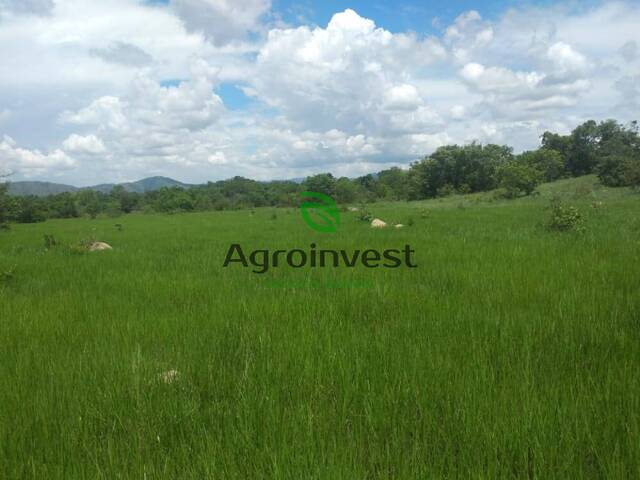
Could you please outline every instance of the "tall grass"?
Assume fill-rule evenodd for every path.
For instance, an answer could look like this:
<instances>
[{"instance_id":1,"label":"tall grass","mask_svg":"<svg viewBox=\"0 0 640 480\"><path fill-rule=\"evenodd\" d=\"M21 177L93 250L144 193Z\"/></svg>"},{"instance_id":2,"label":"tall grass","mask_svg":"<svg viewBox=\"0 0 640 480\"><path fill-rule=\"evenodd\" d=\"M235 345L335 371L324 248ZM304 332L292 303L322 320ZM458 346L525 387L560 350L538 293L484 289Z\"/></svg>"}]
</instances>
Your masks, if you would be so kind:
<instances>
[{"instance_id":1,"label":"tall grass","mask_svg":"<svg viewBox=\"0 0 640 480\"><path fill-rule=\"evenodd\" d=\"M0 235L0 270L14 269L0 285L0 478L345 478L640 478L640 222L640 198L625 190L600 190L576 199L574 181L543 188L541 197L507 202L471 196L426 202L371 205L376 217L415 225L401 230L373 231L353 213L344 213L339 233L322 235L309 230L295 210L279 210L273 220L273 209L166 216L135 215L114 219L50 221L35 225L18 225ZM250 249L307 248L313 241L320 247L353 249L413 246L419 269L293 269L283 266L260 276L237 265L221 268L231 242ZM585 233L551 233L543 227L549 195L561 193L587 214ZM66 247L87 238L103 239L115 248L110 252L81 254ZM42 238L51 233L60 245L45 250ZM597 212L588 210L593 196L605 203ZM178 370L176 381L164 382L162 372Z\"/></svg>"}]
</instances>

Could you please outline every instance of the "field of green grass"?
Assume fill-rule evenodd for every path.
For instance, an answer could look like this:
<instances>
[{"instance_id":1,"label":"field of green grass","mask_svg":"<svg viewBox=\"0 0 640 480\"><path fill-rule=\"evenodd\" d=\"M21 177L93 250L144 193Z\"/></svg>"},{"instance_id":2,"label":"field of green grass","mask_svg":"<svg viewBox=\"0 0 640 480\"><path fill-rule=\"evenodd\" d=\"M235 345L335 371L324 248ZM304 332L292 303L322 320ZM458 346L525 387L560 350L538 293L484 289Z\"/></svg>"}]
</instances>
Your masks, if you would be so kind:
<instances>
[{"instance_id":1,"label":"field of green grass","mask_svg":"<svg viewBox=\"0 0 640 480\"><path fill-rule=\"evenodd\" d=\"M541 186L541 195L513 201L493 200L488 193L421 202L373 204L367 208L382 220L414 224L404 229L373 230L353 212L344 212L338 233L321 234L309 229L296 209L281 209L49 221L32 225L14 225L0 236L0 478L249 479L640 478L640 195L629 190L600 188L592 176ZM239 265L221 266L231 243L250 249L334 248L340 250L400 248L411 244L418 269L274 268L261 276ZM544 229L551 195L560 195L585 216L585 232L554 233ZM68 247L88 237L110 243L114 251L81 254ZM52 234L61 245L44 249L44 234Z\"/></svg>"}]
</instances>

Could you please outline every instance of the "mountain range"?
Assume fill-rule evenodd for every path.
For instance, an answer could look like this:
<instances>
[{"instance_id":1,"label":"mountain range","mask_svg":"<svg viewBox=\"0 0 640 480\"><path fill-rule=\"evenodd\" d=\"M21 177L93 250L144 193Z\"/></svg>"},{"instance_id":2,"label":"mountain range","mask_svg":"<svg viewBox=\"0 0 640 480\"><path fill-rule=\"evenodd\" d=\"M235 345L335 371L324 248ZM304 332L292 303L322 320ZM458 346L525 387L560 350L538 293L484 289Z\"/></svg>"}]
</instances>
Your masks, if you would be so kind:
<instances>
[{"instance_id":1,"label":"mountain range","mask_svg":"<svg viewBox=\"0 0 640 480\"><path fill-rule=\"evenodd\" d=\"M166 177L158 176L143 179L138 181L115 184L103 184L86 187L77 187L69 185L49 182L33 181L18 181L9 183L9 194L16 196L26 196L30 195L43 196L68 192L77 192L83 190L93 190L105 193L109 193L115 186L122 186L126 191L140 193L157 190L166 187L172 187L189 188L195 185L183 183Z\"/></svg>"}]
</instances>

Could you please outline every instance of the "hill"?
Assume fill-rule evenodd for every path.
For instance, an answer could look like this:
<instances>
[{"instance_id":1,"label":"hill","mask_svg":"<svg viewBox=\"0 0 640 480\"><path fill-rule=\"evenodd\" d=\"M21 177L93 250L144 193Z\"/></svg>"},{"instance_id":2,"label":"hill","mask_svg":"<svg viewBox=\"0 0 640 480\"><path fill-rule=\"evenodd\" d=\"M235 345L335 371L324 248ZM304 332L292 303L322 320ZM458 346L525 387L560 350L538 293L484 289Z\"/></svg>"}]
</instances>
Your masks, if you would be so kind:
<instances>
[{"instance_id":1,"label":"hill","mask_svg":"<svg viewBox=\"0 0 640 480\"><path fill-rule=\"evenodd\" d=\"M189 188L193 186L167 177L157 176L146 178L138 181L115 184L103 184L81 188L69 185L49 182L31 181L25 181L11 182L9 188L9 194L16 196L26 196L30 195L43 196L68 192L76 192L82 190L93 190L108 193L116 186L121 186L126 190L130 192L143 193L160 189L166 187L170 187Z\"/></svg>"},{"instance_id":2,"label":"hill","mask_svg":"<svg viewBox=\"0 0 640 480\"><path fill-rule=\"evenodd\" d=\"M70 185L49 182L33 181L22 181L18 182L11 182L9 185L9 194L16 196L26 196L30 195L43 196L58 194L68 192L75 192L81 189Z\"/></svg>"}]
</instances>

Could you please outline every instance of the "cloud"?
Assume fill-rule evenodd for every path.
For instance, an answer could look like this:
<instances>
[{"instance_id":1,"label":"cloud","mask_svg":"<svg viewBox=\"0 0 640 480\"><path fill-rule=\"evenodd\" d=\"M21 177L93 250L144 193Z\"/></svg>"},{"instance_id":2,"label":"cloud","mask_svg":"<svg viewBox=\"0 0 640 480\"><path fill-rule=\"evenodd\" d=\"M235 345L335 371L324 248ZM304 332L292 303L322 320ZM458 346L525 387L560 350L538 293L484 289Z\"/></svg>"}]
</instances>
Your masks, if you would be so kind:
<instances>
[{"instance_id":1,"label":"cloud","mask_svg":"<svg viewBox=\"0 0 640 480\"><path fill-rule=\"evenodd\" d=\"M209 40L216 45L224 45L236 40L243 40L249 32L254 32L258 30L260 25L260 19L270 10L271 4L270 0L171 0L170 4L184 23L185 27L192 32L201 33Z\"/></svg>"},{"instance_id":2,"label":"cloud","mask_svg":"<svg viewBox=\"0 0 640 480\"><path fill-rule=\"evenodd\" d=\"M15 141L10 137L5 135L3 139L0 143L0 165L4 171L19 171L26 176L50 170L51 168L64 169L75 167L76 161L60 149L56 149L49 154L45 154L37 150L31 150L18 147Z\"/></svg>"},{"instance_id":3,"label":"cloud","mask_svg":"<svg viewBox=\"0 0 640 480\"><path fill-rule=\"evenodd\" d=\"M588 118L633 120L640 100L638 52L640 13L632 2L614 1L575 8L560 4L506 10L487 19L478 11L461 12L450 25L436 24L441 31L436 37L419 32L390 32L352 9L336 12L327 24L291 26L277 20L279 15L269 0L173 0L166 5L130 0L98 2L92 0L20 1L0 0L0 59L0 133L20 140L20 146L4 137L0 161L11 164L19 175L62 175L70 183L100 183L163 174L194 182L240 175L261 179L296 177L322 171L352 176L396 165L405 165L447 143L477 140L509 143L519 150L535 147L546 129L565 132ZM230 83L252 98L243 104L227 94Z\"/></svg>"},{"instance_id":4,"label":"cloud","mask_svg":"<svg viewBox=\"0 0 640 480\"><path fill-rule=\"evenodd\" d=\"M444 39L445 44L450 48L452 57L456 63L464 63L469 61L477 50L482 48L491 43L494 37L494 32L493 28L488 22L484 21L479 13L475 10L471 10L460 15L455 19L454 23L447 28L445 32Z\"/></svg>"},{"instance_id":5,"label":"cloud","mask_svg":"<svg viewBox=\"0 0 640 480\"><path fill-rule=\"evenodd\" d=\"M18 14L49 15L52 11L55 5L53 0L0 0L0 14L3 11Z\"/></svg>"},{"instance_id":6,"label":"cloud","mask_svg":"<svg viewBox=\"0 0 640 480\"><path fill-rule=\"evenodd\" d=\"M622 56L627 62L633 62L638 56L638 45L636 41L630 40L620 47L619 52Z\"/></svg>"},{"instance_id":7,"label":"cloud","mask_svg":"<svg viewBox=\"0 0 640 480\"><path fill-rule=\"evenodd\" d=\"M213 92L217 72L201 60L192 65L192 78L174 87L164 87L143 73L133 82L131 90L125 98L106 96L97 99L88 106L77 111L66 111L61 116L61 120L66 123L83 126L97 126L106 131L121 133L129 133L138 129L159 131L192 130L200 130L216 122L225 110L221 98Z\"/></svg>"},{"instance_id":8,"label":"cloud","mask_svg":"<svg viewBox=\"0 0 640 480\"><path fill-rule=\"evenodd\" d=\"M444 49L435 38L422 39L410 34L393 34L376 26L373 21L360 17L354 10L346 10L333 16L326 28L311 29L305 26L296 28L271 30L258 56L254 74L249 81L256 96L270 105L281 110L286 117L301 128L327 131L335 128L349 132L366 132L380 134L393 126L393 115L399 110L411 110L425 104L424 94L410 81L422 69L444 58ZM433 121L437 115L421 116L423 121Z\"/></svg>"},{"instance_id":9,"label":"cloud","mask_svg":"<svg viewBox=\"0 0 640 480\"><path fill-rule=\"evenodd\" d=\"M68 152L93 155L103 153L106 151L104 144L101 139L94 135L80 136L82 135L72 134L62 144L64 149Z\"/></svg>"},{"instance_id":10,"label":"cloud","mask_svg":"<svg viewBox=\"0 0 640 480\"><path fill-rule=\"evenodd\" d=\"M143 66L151 64L153 61L153 57L137 46L127 43L118 41L113 43L106 48L95 48L90 50L90 53L95 56L101 58L107 62L125 65L138 66Z\"/></svg>"}]
</instances>

